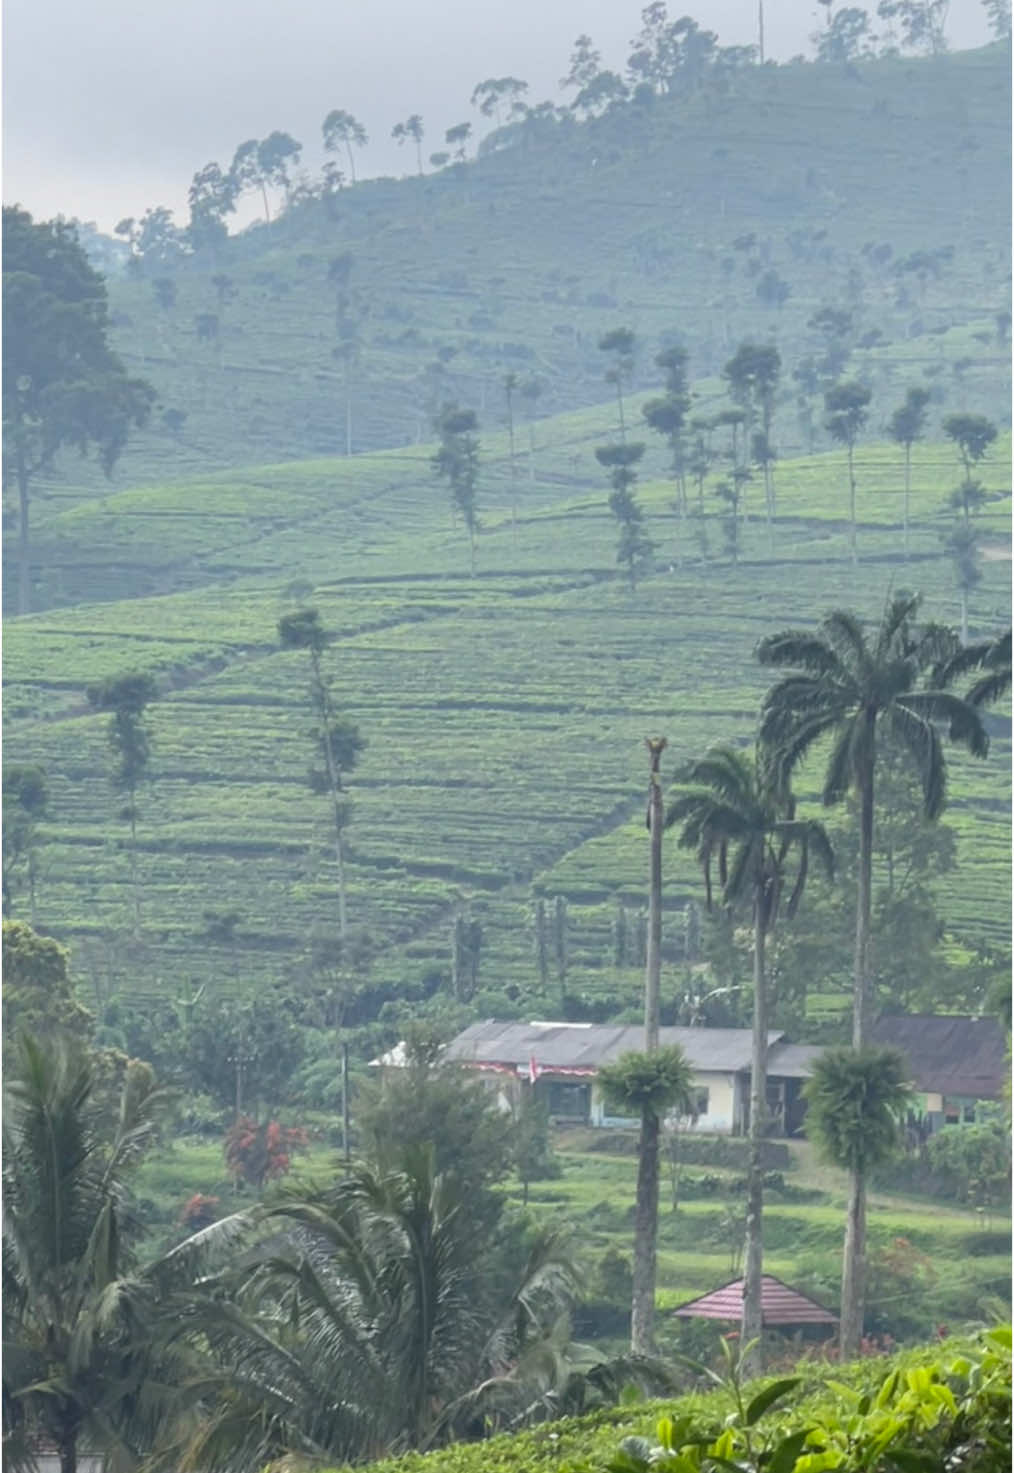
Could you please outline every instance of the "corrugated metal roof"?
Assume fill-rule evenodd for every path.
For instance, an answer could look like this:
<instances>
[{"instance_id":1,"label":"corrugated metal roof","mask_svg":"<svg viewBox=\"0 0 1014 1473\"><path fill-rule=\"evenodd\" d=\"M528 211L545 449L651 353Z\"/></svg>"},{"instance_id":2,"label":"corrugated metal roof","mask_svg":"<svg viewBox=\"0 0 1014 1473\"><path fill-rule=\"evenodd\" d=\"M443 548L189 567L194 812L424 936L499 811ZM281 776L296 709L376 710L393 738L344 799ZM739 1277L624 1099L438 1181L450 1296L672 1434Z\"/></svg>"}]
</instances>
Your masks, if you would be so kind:
<instances>
[{"instance_id":1,"label":"corrugated metal roof","mask_svg":"<svg viewBox=\"0 0 1014 1473\"><path fill-rule=\"evenodd\" d=\"M876 1044L900 1049L907 1057L913 1083L919 1091L986 1099L1000 1098L1009 1073L1005 1058L1006 1040L1002 1027L995 1019L936 1015L881 1016L873 1027L872 1038Z\"/></svg>"},{"instance_id":2,"label":"corrugated metal roof","mask_svg":"<svg viewBox=\"0 0 1014 1473\"><path fill-rule=\"evenodd\" d=\"M563 1023L528 1023L488 1020L469 1026L448 1045L447 1057L469 1063L503 1063L527 1067L533 1057L540 1069L567 1068L596 1068L628 1052L644 1051L644 1029L638 1025L574 1025ZM663 1046L678 1045L683 1048L692 1067L698 1072L732 1073L750 1068L751 1030L690 1027L660 1028L660 1042ZM770 1033L772 1044L783 1038L781 1032Z\"/></svg>"},{"instance_id":3,"label":"corrugated metal roof","mask_svg":"<svg viewBox=\"0 0 1014 1473\"><path fill-rule=\"evenodd\" d=\"M807 1078L811 1075L814 1062L825 1052L824 1046L778 1042L769 1046L767 1067L769 1076L788 1078Z\"/></svg>"},{"instance_id":4,"label":"corrugated metal roof","mask_svg":"<svg viewBox=\"0 0 1014 1473\"><path fill-rule=\"evenodd\" d=\"M836 1324L836 1316L810 1298L790 1288L774 1276L762 1275L762 1322L766 1325ZM673 1312L676 1316L686 1318L700 1318L739 1322L742 1318L744 1279L740 1278L696 1299L676 1308Z\"/></svg>"}]
</instances>

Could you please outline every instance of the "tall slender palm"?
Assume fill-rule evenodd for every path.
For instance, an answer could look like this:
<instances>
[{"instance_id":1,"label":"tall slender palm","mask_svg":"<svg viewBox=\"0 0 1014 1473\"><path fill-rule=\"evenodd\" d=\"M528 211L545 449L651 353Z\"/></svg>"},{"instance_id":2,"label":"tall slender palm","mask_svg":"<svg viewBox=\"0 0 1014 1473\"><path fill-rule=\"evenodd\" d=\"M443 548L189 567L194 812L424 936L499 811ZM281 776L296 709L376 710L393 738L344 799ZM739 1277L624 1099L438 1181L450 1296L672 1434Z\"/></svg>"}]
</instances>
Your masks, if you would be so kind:
<instances>
[{"instance_id":1,"label":"tall slender palm","mask_svg":"<svg viewBox=\"0 0 1014 1473\"><path fill-rule=\"evenodd\" d=\"M44 1048L25 1036L8 1089L4 1121L3 1210L3 1259L5 1464L16 1470L33 1466L30 1439L42 1433L57 1446L62 1473L74 1473L81 1448L131 1462L154 1446L173 1405L173 1381L155 1331L166 1290L179 1283L207 1243L233 1236L238 1220L229 1219L141 1272L132 1249L140 1227L131 1210L127 1176L150 1144L164 1098L145 1065L128 1068L115 1116L100 1098L92 1059L51 1039Z\"/></svg>"},{"instance_id":2,"label":"tall slender palm","mask_svg":"<svg viewBox=\"0 0 1014 1473\"><path fill-rule=\"evenodd\" d=\"M653 1355L659 1187L659 1138L662 1121L671 1110L684 1117L693 1112L694 1094L692 1071L682 1049L670 1046L648 1054L629 1053L599 1070L598 1083L607 1101L622 1114L639 1114L641 1121L639 1144L634 1233L634 1257L631 1326L631 1348L635 1355Z\"/></svg>"},{"instance_id":3,"label":"tall slender palm","mask_svg":"<svg viewBox=\"0 0 1014 1473\"><path fill-rule=\"evenodd\" d=\"M900 1122L910 1094L907 1063L899 1051L887 1048L839 1049L829 1050L817 1060L804 1090L808 1105L807 1132L826 1161L851 1173L844 1246L841 1299L840 1341L842 1358L857 1355L862 1337L865 1296L866 1183L870 1172L890 1158L900 1142Z\"/></svg>"},{"instance_id":4,"label":"tall slender palm","mask_svg":"<svg viewBox=\"0 0 1014 1473\"><path fill-rule=\"evenodd\" d=\"M977 710L951 692L922 683L938 662L945 640L939 627L915 625L920 597L901 593L889 600L879 625L868 633L854 613L836 609L825 617L816 631L788 630L762 640L756 651L761 664L794 669L767 692L761 712L760 739L771 751L778 771L786 778L820 739L831 738L822 796L826 806L838 802L854 789L859 801L859 865L854 972L853 1045L859 1049L868 1041L871 1013L869 962L874 800L878 737L882 730L905 752L921 785L925 815L932 820L941 813L946 798L946 765L941 737L942 732L980 757L988 752L988 738Z\"/></svg>"},{"instance_id":5,"label":"tall slender palm","mask_svg":"<svg viewBox=\"0 0 1014 1473\"><path fill-rule=\"evenodd\" d=\"M679 846L694 849L703 869L709 909L712 897L712 866L717 861L723 901L729 907L746 900L751 905L753 925L753 1023L750 1102L750 1145L742 1333L745 1346L757 1344L748 1354L755 1372L761 1369L763 1237L762 1232L763 1190L762 1148L766 1123L766 1077L768 1038L768 1007L764 943L778 920L790 860L795 855L796 875L784 912L789 919L795 914L806 884L811 853L820 860L829 876L833 873L833 855L826 832L819 822L795 818L795 801L786 787L777 783L772 767L762 752L751 754L728 747L716 747L688 767L682 778L686 787L668 808L666 826L682 825Z\"/></svg>"},{"instance_id":6,"label":"tall slender palm","mask_svg":"<svg viewBox=\"0 0 1014 1473\"><path fill-rule=\"evenodd\" d=\"M329 1188L290 1187L261 1212L261 1221L271 1231L260 1254L240 1272L241 1290L195 1320L194 1327L211 1346L218 1365L218 1393L203 1424L185 1446L171 1449L171 1464L210 1472L257 1465L286 1451L313 1457L359 1461L408 1447L426 1449L442 1439L477 1385L504 1374L577 1292L576 1275L561 1235L547 1228L536 1235L517 1281L507 1288L491 1259L491 1230L477 1230L462 1184L453 1176L434 1172L432 1152L413 1148L397 1170L379 1172L362 1166Z\"/></svg>"}]
</instances>

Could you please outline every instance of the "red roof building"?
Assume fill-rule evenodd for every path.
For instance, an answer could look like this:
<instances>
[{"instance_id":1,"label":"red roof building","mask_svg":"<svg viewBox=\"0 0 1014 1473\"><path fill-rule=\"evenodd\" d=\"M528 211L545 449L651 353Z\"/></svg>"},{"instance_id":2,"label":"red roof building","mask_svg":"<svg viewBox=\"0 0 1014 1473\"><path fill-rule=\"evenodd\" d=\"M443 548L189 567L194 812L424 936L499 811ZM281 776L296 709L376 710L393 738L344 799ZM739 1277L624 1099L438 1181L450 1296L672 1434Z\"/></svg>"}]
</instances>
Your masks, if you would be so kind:
<instances>
[{"instance_id":1,"label":"red roof building","mask_svg":"<svg viewBox=\"0 0 1014 1473\"><path fill-rule=\"evenodd\" d=\"M837 1317L808 1297L790 1288L773 1275L762 1275L762 1323L766 1326L836 1325ZM701 1297L675 1308L674 1315L684 1318L699 1318L737 1322L742 1320L744 1279L739 1278Z\"/></svg>"}]
</instances>

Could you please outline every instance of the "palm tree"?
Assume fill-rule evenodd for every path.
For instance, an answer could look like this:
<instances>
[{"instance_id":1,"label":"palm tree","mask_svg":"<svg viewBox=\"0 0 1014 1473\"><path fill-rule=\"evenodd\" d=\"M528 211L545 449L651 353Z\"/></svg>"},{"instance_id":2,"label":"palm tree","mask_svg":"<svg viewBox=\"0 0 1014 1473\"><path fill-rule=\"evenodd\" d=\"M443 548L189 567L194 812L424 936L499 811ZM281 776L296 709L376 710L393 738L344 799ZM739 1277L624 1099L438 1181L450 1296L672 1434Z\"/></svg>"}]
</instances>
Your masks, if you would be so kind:
<instances>
[{"instance_id":1,"label":"palm tree","mask_svg":"<svg viewBox=\"0 0 1014 1473\"><path fill-rule=\"evenodd\" d=\"M650 782L647 821L650 843L649 921L646 954L645 1019L645 1051L654 1053L659 1047L659 1028L661 957L662 848L663 806L660 772L660 759L668 743L664 737L645 740L650 756Z\"/></svg>"},{"instance_id":2,"label":"palm tree","mask_svg":"<svg viewBox=\"0 0 1014 1473\"><path fill-rule=\"evenodd\" d=\"M399 1169L381 1172L362 1165L328 1188L289 1186L259 1213L269 1234L258 1257L238 1275L237 1293L194 1322L217 1358L219 1394L198 1433L172 1455L186 1467L215 1471L260 1465L284 1452L342 1461L372 1459L406 1447L424 1449L438 1443L476 1405L477 1387L504 1380L577 1292L577 1278L563 1235L546 1227L535 1234L516 1282L508 1287L491 1254L493 1230L477 1230L465 1187L454 1175L435 1173L431 1150L407 1150ZM516 1403L529 1394L522 1376L516 1376Z\"/></svg>"},{"instance_id":3,"label":"palm tree","mask_svg":"<svg viewBox=\"0 0 1014 1473\"><path fill-rule=\"evenodd\" d=\"M965 699L970 706L979 707L992 704L1011 691L1011 628L996 638L965 646L958 645L938 667L934 677L941 686L949 686L957 679L974 671L982 672L966 693Z\"/></svg>"},{"instance_id":4,"label":"palm tree","mask_svg":"<svg viewBox=\"0 0 1014 1473\"><path fill-rule=\"evenodd\" d=\"M235 1217L217 1225L140 1272L132 1249L140 1227L131 1209L127 1178L151 1141L166 1095L155 1087L148 1065L129 1065L113 1116L100 1097L94 1059L58 1040L43 1047L27 1036L21 1038L15 1074L8 1082L4 1126L3 1205L3 1263L5 1464L16 1470L34 1466L29 1443L41 1433L58 1448L61 1473L75 1473L80 1448L132 1462L157 1444L173 1402L180 1366L155 1334L168 1291L186 1278L209 1245L231 1240L242 1227Z\"/></svg>"},{"instance_id":5,"label":"palm tree","mask_svg":"<svg viewBox=\"0 0 1014 1473\"><path fill-rule=\"evenodd\" d=\"M641 1115L634 1232L634 1257L631 1327L631 1348L635 1355L651 1356L654 1349L653 1329L656 1275L656 1250L659 1189L658 1156L661 1122L670 1111L686 1117L693 1112L695 1100L692 1073L684 1052L678 1047L667 1047L650 1054L629 1053L599 1070L598 1083L608 1103L621 1113Z\"/></svg>"},{"instance_id":6,"label":"palm tree","mask_svg":"<svg viewBox=\"0 0 1014 1473\"><path fill-rule=\"evenodd\" d=\"M857 1355L863 1331L866 1216L866 1185L870 1172L890 1158L899 1143L899 1123L910 1096L906 1059L896 1050L886 1048L830 1049L817 1060L803 1091L808 1104L807 1131L824 1160L851 1173L844 1245L841 1298L840 1344L842 1358Z\"/></svg>"},{"instance_id":7,"label":"palm tree","mask_svg":"<svg viewBox=\"0 0 1014 1473\"><path fill-rule=\"evenodd\" d=\"M988 738L977 710L950 691L919 683L933 670L952 635L936 626L917 627L914 621L920 604L918 595L900 594L889 600L879 626L868 635L856 615L840 609L825 616L816 632L790 629L763 639L756 651L761 664L794 669L767 692L761 712L760 739L771 753L783 781L821 738L832 737L822 793L824 805L836 804L854 789L859 801L859 869L854 970L853 1046L860 1049L868 1041L871 1009L869 959L874 803L878 734L882 731L906 754L922 788L924 812L930 820L939 816L946 798L946 766L940 730L981 758L988 752Z\"/></svg>"},{"instance_id":8,"label":"palm tree","mask_svg":"<svg viewBox=\"0 0 1014 1473\"><path fill-rule=\"evenodd\" d=\"M666 826L682 825L679 846L694 849L704 873L709 910L712 898L712 864L717 860L723 902L730 907L746 899L751 905L754 931L753 984L754 997L750 1105L750 1148L742 1336L753 1374L761 1371L759 1348L763 1330L761 1296L763 1265L763 1175L762 1150L766 1120L766 1075L768 1040L768 1008L764 945L778 918L791 852L798 854L795 880L784 911L792 919L805 889L811 852L821 861L829 876L833 873L833 853L822 824L795 818L795 801L786 787L779 785L763 752L751 754L728 747L715 747L683 773L684 790L668 808Z\"/></svg>"}]
</instances>

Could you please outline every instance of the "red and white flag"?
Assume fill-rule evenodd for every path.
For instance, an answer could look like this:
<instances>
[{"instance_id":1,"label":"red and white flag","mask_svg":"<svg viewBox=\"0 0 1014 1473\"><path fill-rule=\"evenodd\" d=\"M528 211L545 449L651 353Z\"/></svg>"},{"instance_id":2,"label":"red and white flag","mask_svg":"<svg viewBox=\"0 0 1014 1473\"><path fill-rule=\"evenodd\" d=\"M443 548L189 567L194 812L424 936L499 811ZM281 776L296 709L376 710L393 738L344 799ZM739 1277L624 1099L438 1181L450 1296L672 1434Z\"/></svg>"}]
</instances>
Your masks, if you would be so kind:
<instances>
[{"instance_id":1,"label":"red and white flag","mask_svg":"<svg viewBox=\"0 0 1014 1473\"><path fill-rule=\"evenodd\" d=\"M534 1055L530 1056L528 1072L530 1083L534 1085L539 1075L539 1068Z\"/></svg>"}]
</instances>

